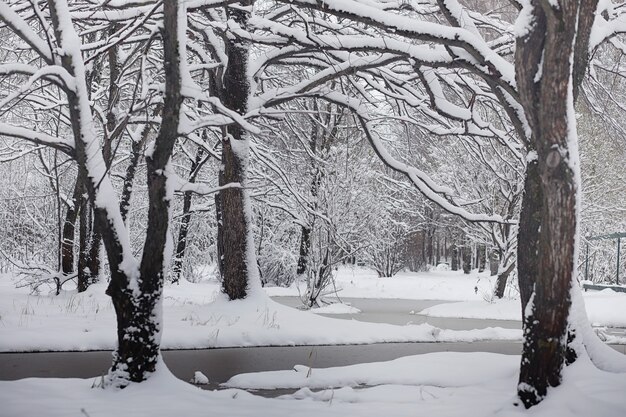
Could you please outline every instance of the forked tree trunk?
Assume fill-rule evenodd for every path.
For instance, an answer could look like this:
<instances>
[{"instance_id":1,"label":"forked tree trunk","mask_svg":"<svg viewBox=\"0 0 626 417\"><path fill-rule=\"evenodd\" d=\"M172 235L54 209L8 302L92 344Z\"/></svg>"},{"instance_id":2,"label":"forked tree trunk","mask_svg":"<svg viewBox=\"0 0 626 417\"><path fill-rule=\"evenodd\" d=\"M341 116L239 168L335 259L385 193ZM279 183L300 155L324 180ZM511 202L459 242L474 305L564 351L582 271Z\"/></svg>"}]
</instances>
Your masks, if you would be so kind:
<instances>
[{"instance_id":1,"label":"forked tree trunk","mask_svg":"<svg viewBox=\"0 0 626 417\"><path fill-rule=\"evenodd\" d=\"M143 381L155 370L159 357L160 335L160 304L164 265L164 251L169 218L169 198L166 191L167 174L165 170L178 134L179 112L182 104L178 34L178 1L165 1L163 6L164 16L163 45L164 54L165 92L163 122L151 157L148 162L149 209L147 234L141 264L137 265L128 242L128 238L117 204L112 205L110 199L114 198L113 189L98 143L91 112L79 38L74 27L66 0L48 0L57 45L64 52L60 57L61 64L74 81L74 87L65 89L75 145L75 156L80 169L85 171L85 186L94 205L94 219L103 238L111 270L111 279L107 292L111 297L116 314L118 343L111 370L107 379L109 383L124 387L131 381Z\"/></svg>"},{"instance_id":2,"label":"forked tree trunk","mask_svg":"<svg viewBox=\"0 0 626 417\"><path fill-rule=\"evenodd\" d=\"M139 300L130 285L114 285L120 283L120 277L112 280L107 292L112 298L118 321L118 348L111 372L129 372L131 381L140 381L146 379L149 374L155 370L159 357L161 322L161 301L166 261L165 249L169 227L170 205L167 183L168 179L166 170L177 139L180 114L183 98L181 94L180 55L178 37L178 25L180 9L177 1L164 1L164 26L163 37L164 49L165 93L162 123L151 155L146 156L149 203L146 237L139 269Z\"/></svg>"}]
</instances>

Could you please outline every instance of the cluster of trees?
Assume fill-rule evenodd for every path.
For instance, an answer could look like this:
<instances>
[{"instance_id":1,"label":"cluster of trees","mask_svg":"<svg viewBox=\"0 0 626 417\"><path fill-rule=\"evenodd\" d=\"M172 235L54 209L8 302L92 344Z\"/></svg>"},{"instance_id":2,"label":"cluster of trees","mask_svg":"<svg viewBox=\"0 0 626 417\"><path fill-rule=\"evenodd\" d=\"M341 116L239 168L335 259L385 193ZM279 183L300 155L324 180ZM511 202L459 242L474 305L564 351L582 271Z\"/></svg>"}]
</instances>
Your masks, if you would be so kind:
<instances>
[{"instance_id":1,"label":"cluster of trees","mask_svg":"<svg viewBox=\"0 0 626 417\"><path fill-rule=\"evenodd\" d=\"M429 240L432 260L434 230L447 229L455 246L467 246L466 239L493 251L502 283L517 265L525 335L518 396L526 408L541 402L550 386L560 385L562 369L596 341L584 320L577 321L576 273L581 185L575 106L582 96L589 114L603 113L623 129L616 115L623 111L623 87L615 96L607 81L622 82L626 3L607 0L487 0L373 1L350 0L231 1L219 0L143 0L133 1L3 0L0 4L0 43L2 171L13 184L4 194L11 242L43 241L48 249L59 243L59 269L45 261L34 265L60 283L76 278L82 290L107 266L108 288L117 316L118 345L107 382L120 387L147 379L158 364L161 327L160 307L164 278L180 279L194 236L204 250L200 254L218 265L224 292L233 300L259 292L262 281L285 282L292 268L309 281L308 304L314 304L327 285L333 265L361 255L384 276L397 271L403 251ZM44 196L30 198L41 177L50 185ZM56 219L57 227L31 225L39 218ZM21 173L36 171L39 177L10 178L17 167ZM610 354L595 348L592 359ZM25 251L31 259L37 247Z\"/></svg>"}]
</instances>

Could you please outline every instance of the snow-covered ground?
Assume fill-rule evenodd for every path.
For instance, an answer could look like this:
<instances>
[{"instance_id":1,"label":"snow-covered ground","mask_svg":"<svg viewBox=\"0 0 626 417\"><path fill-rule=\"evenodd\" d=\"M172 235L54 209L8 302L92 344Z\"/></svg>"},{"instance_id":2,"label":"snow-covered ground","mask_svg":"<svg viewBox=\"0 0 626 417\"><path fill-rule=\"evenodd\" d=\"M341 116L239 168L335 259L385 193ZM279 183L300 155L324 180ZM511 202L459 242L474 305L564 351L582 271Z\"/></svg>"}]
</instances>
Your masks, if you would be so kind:
<instances>
[{"instance_id":1,"label":"snow-covered ground","mask_svg":"<svg viewBox=\"0 0 626 417\"><path fill-rule=\"evenodd\" d=\"M487 274L479 274L474 270L470 275L466 275L461 271L436 271L415 273L411 272L401 272L391 278L378 278L376 272L370 269L358 267L341 267L335 274L336 287L340 296L353 298L404 299L427 300L451 300L455 301L468 300L481 300L491 298L495 279ZM270 287L265 289L269 296L297 296L305 291L305 284L301 282L295 284L288 288L276 287Z\"/></svg>"},{"instance_id":2,"label":"snow-covered ground","mask_svg":"<svg viewBox=\"0 0 626 417\"><path fill-rule=\"evenodd\" d=\"M427 324L405 326L334 319L284 306L264 296L230 303L219 292L219 284L213 280L196 284L184 281L179 285L167 285L164 291L164 329L162 343L163 348L191 348L284 345L345 344L389 342L505 340L521 340L520 330L496 328L461 331L439 329ZM0 276L0 351L75 350L90 350L113 349L115 345L115 316L109 297L104 294L105 284L92 285L85 293L65 292L59 295L29 295L26 288L16 289L9 276ZM321 309L318 313L356 313L347 305L332 305ZM420 282L419 278L401 277L402 281ZM363 278L369 287L377 279ZM455 286L441 278L445 288ZM451 282L462 281L454 277ZM384 279L388 283L394 279Z\"/></svg>"},{"instance_id":3,"label":"snow-covered ground","mask_svg":"<svg viewBox=\"0 0 626 417\"><path fill-rule=\"evenodd\" d=\"M445 317L513 320L521 320L520 300L512 299L502 299L489 302L483 301L464 301L456 303L440 304L423 310L417 313L435 317ZM609 288L598 292L594 291L584 292L583 297L590 322L593 326L626 327L626 293L615 292Z\"/></svg>"},{"instance_id":4,"label":"snow-covered ground","mask_svg":"<svg viewBox=\"0 0 626 417\"><path fill-rule=\"evenodd\" d=\"M461 353L444 352L405 357L391 361L322 369L314 369L300 365L291 370L236 375L226 383L230 388L219 391L204 391L172 376L164 365L147 381L119 391L97 389L100 378L80 379L31 378L10 382L0 381L0 417L42 416L59 417L135 416L157 417L214 415L291 417L296 416L401 416L434 415L438 417L459 416L577 416L620 417L626 415L626 374L610 373L599 370L584 356L565 370L565 384L553 390L543 403L529 411L514 405L520 356L485 353ZM429 325L398 326L329 318L284 306L262 295L247 301L227 302L219 293L219 285L212 280L201 283L165 286L163 347L184 347L362 343L390 341L452 341L486 339L516 340L521 336L518 330L492 329L465 331L440 330ZM103 284L94 285L85 293L65 292L59 296L29 295L27 289L15 289L10 276L0 276L0 350L60 350L111 349L115 341L114 313ZM427 310L428 314L499 319L519 319L517 300L488 301L492 283L490 277L439 271L421 274L402 274L398 277L379 279L370 270L339 270L337 284L341 295L347 297L457 300L462 302L437 305ZM624 295L606 292L584 294L592 323L622 324ZM292 388L296 393L276 399L261 398L239 388L254 389ZM346 305L332 305L319 313L357 313ZM270 295L298 295L298 287L286 289L267 288Z\"/></svg>"},{"instance_id":5,"label":"snow-covered ground","mask_svg":"<svg viewBox=\"0 0 626 417\"><path fill-rule=\"evenodd\" d=\"M407 357L393 361L324 369L310 369L300 365L293 371L269 372L239 375L230 380L230 385L252 387L286 387L301 388L294 394L275 399L262 398L241 390L204 391L175 378L164 366L146 382L132 385L121 391L97 389L99 379L28 379L12 382L0 382L0 414L4 417L40 416L53 417L78 417L131 416L135 417L210 416L334 417L425 416L450 417L454 416L505 417L523 416L544 417L621 417L626 415L626 402L623 395L626 390L626 375L603 372L595 368L585 356L565 370L564 385L553 389L541 404L528 411L514 405L519 357L484 353L454 353L446 352ZM323 390L315 392L311 388Z\"/></svg>"},{"instance_id":6,"label":"snow-covered ground","mask_svg":"<svg viewBox=\"0 0 626 417\"><path fill-rule=\"evenodd\" d=\"M341 314L345 313L356 314L358 310L343 304L327 306L315 311L302 311L281 305L266 297L228 303L219 292L219 282L207 280L196 284L184 281L179 285L166 285L164 292L164 348L190 348L279 345L346 344L386 342L505 340L520 340L520 330L496 328L462 331L442 330L426 324L404 326L327 318L313 313ZM81 295L69 290L59 295L30 295L27 288L16 289L10 275L1 275L0 280L0 351L49 350L89 350L112 349L115 345L115 315L109 298L104 294L105 284L94 285ZM458 272L440 271L425 273L402 273L392 278L377 278L375 272L362 268L345 268L338 271L336 285L343 297L465 300L460 302L440 304L420 312L432 316L520 320L519 301L512 299L489 301L493 279L485 274L464 275ZM598 293L584 293L591 323L602 326L626 326L626 295L606 290ZM293 288L265 288L268 295L296 295L303 289Z\"/></svg>"}]
</instances>

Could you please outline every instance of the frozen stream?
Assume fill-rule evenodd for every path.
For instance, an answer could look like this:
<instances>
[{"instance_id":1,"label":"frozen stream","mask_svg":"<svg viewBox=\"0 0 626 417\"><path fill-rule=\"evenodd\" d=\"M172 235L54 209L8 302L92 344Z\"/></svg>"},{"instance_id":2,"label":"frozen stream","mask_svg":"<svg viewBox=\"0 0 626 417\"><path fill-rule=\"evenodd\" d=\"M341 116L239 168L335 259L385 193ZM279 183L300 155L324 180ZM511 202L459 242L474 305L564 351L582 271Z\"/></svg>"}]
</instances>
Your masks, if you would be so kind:
<instances>
[{"instance_id":1,"label":"frozen stream","mask_svg":"<svg viewBox=\"0 0 626 417\"><path fill-rule=\"evenodd\" d=\"M516 329L521 329L521 321L497 320L431 317L415 314L420 311L438 304L446 303L451 301L429 300L385 299L342 298L341 301L362 311L357 314L319 314L324 316L342 319L353 319L367 322L384 323L399 325L427 323L436 327L453 330L468 330L492 327L498 327ZM298 297L272 297L276 302L296 308L302 304ZM332 297L328 300L335 301Z\"/></svg>"},{"instance_id":2,"label":"frozen stream","mask_svg":"<svg viewBox=\"0 0 626 417\"><path fill-rule=\"evenodd\" d=\"M163 351L163 357L171 371L182 380L189 380L197 370L209 377L211 384L204 387L214 389L234 375L249 372L292 369L294 365L300 364L315 367L328 367L389 360L404 356L431 352L450 351L464 352L479 351L509 354L520 354L521 347L519 343L495 341L489 342L419 343L396 343L360 345L269 347L230 348ZM0 353L0 380L12 380L30 377L71 377L86 378L105 374L111 362L111 352L107 351L82 352ZM396 324L419 323L426 322L434 326L451 329L462 330L494 326L520 328L520 323L516 321L434 318L409 313L443 302L434 301L359 299L342 299L363 311L359 314L326 315L332 317ZM277 302L296 307L300 301L295 297L276 297ZM278 390L258 392L266 396L275 396L287 391ZM626 353L624 345L612 346L621 353Z\"/></svg>"}]
</instances>

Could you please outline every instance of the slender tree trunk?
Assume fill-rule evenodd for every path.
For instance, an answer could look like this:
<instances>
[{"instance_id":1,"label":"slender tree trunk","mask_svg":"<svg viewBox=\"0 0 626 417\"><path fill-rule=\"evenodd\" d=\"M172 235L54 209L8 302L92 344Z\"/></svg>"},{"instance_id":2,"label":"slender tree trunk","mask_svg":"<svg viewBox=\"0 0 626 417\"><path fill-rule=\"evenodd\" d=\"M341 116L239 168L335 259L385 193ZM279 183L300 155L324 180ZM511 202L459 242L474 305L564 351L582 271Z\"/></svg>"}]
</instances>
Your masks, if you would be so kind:
<instances>
[{"instance_id":1,"label":"slender tree trunk","mask_svg":"<svg viewBox=\"0 0 626 417\"><path fill-rule=\"evenodd\" d=\"M515 268L515 264L513 261L506 269L499 273L497 278L495 291L494 292L495 297L502 298L504 295L508 278L511 273Z\"/></svg>"},{"instance_id":2,"label":"slender tree trunk","mask_svg":"<svg viewBox=\"0 0 626 417\"><path fill-rule=\"evenodd\" d=\"M97 223L93 223L92 230L91 238L89 242L90 245L88 258L89 284L97 282L100 275L101 263L100 255L100 251L102 246L102 237ZM88 206L93 210L93 205L89 204Z\"/></svg>"},{"instance_id":3,"label":"slender tree trunk","mask_svg":"<svg viewBox=\"0 0 626 417\"><path fill-rule=\"evenodd\" d=\"M499 251L495 249L493 249L489 255L489 260L490 276L494 276L498 274L500 259Z\"/></svg>"},{"instance_id":4,"label":"slender tree trunk","mask_svg":"<svg viewBox=\"0 0 626 417\"><path fill-rule=\"evenodd\" d=\"M301 235L299 252L299 256L297 266L296 274L301 275L305 273L307 268L308 262L309 253L311 244L311 231L310 227L306 226L302 226L301 231Z\"/></svg>"},{"instance_id":5,"label":"slender tree trunk","mask_svg":"<svg viewBox=\"0 0 626 417\"><path fill-rule=\"evenodd\" d=\"M527 164L518 231L517 259L518 273L518 282L520 294L522 314L525 315L526 307L532 294L539 268L538 256L542 206L543 202L542 190L540 186L539 169L537 159L531 159ZM532 151L531 156L537 151Z\"/></svg>"},{"instance_id":6,"label":"slender tree trunk","mask_svg":"<svg viewBox=\"0 0 626 417\"><path fill-rule=\"evenodd\" d=\"M172 268L172 282L179 282L186 249L189 225L191 218L191 212L192 192L188 191L184 193L183 202L183 211ZM199 167L204 156L204 151L202 147L198 147L196 152L195 159L192 163L190 169L190 175L188 181L191 183L195 183Z\"/></svg>"},{"instance_id":7,"label":"slender tree trunk","mask_svg":"<svg viewBox=\"0 0 626 417\"><path fill-rule=\"evenodd\" d=\"M77 275L77 288L79 292L83 292L88 288L90 275L88 271L89 245L92 224L91 217L91 211L88 199L83 196L86 178L81 174L81 194L79 197L79 245Z\"/></svg>"},{"instance_id":8,"label":"slender tree trunk","mask_svg":"<svg viewBox=\"0 0 626 417\"><path fill-rule=\"evenodd\" d=\"M452 271L457 271L459 268L458 249L457 247L454 243L451 248L451 267Z\"/></svg>"},{"instance_id":9,"label":"slender tree trunk","mask_svg":"<svg viewBox=\"0 0 626 417\"><path fill-rule=\"evenodd\" d=\"M462 266L464 274L470 274L472 265L472 250L471 245L470 247L468 242L467 246L463 247L462 250Z\"/></svg>"},{"instance_id":10,"label":"slender tree trunk","mask_svg":"<svg viewBox=\"0 0 626 417\"><path fill-rule=\"evenodd\" d=\"M68 206L62 231L61 252L61 265L63 274L68 275L74 273L74 257L75 235L76 224L80 207L80 202L83 180L77 174L71 205Z\"/></svg>"},{"instance_id":11,"label":"slender tree trunk","mask_svg":"<svg viewBox=\"0 0 626 417\"><path fill-rule=\"evenodd\" d=\"M484 271L486 267L486 253L487 249L485 245L481 244L477 245L478 255L478 266L479 272L484 272Z\"/></svg>"},{"instance_id":12,"label":"slender tree trunk","mask_svg":"<svg viewBox=\"0 0 626 417\"><path fill-rule=\"evenodd\" d=\"M217 192L214 197L215 205L215 209L217 229L216 244L217 260L219 276L223 281L224 273L224 242L223 229L224 231L223 219L222 202L221 193ZM223 170L220 168L218 175L218 184L224 184L223 177Z\"/></svg>"},{"instance_id":13,"label":"slender tree trunk","mask_svg":"<svg viewBox=\"0 0 626 417\"><path fill-rule=\"evenodd\" d=\"M131 146L131 152L129 164L126 170L123 187L121 195L120 210L123 221L126 222L130 207L130 201L132 194L134 180L139 162L142 155L141 151L145 142L147 141L148 135L150 130L147 124L143 129L141 139L137 141L133 140Z\"/></svg>"}]
</instances>

